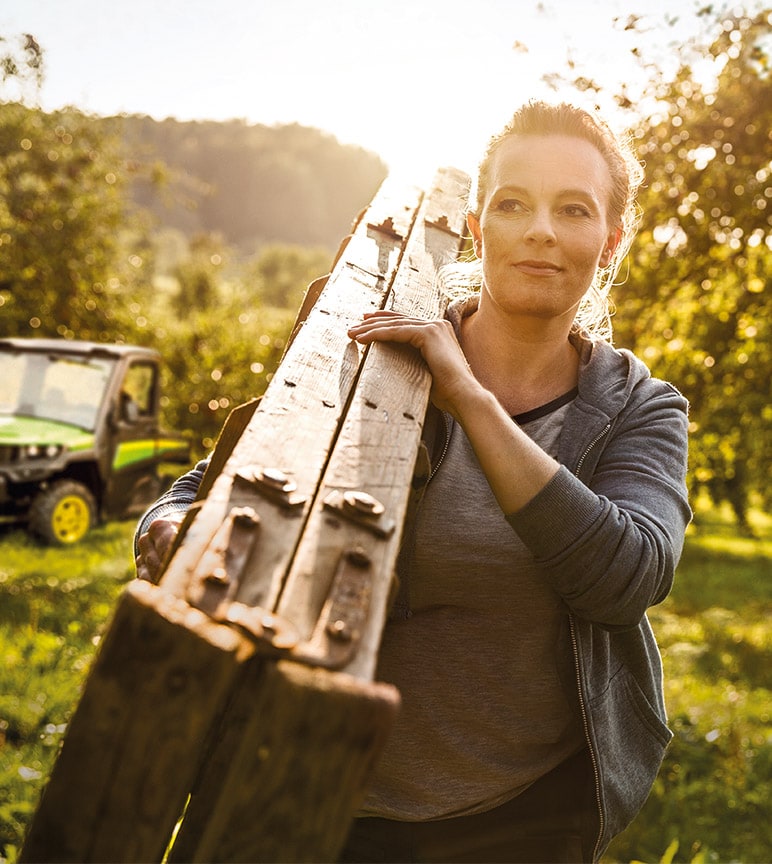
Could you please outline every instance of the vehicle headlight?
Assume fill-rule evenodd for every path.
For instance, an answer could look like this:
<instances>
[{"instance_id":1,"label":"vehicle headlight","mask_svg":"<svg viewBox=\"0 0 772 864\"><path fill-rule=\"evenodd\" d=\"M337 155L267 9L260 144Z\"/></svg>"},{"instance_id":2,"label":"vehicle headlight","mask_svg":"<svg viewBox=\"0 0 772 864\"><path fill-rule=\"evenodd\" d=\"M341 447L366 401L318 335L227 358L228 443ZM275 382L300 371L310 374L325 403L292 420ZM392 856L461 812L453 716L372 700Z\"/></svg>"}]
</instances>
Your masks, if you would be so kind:
<instances>
[{"instance_id":1,"label":"vehicle headlight","mask_svg":"<svg viewBox=\"0 0 772 864\"><path fill-rule=\"evenodd\" d=\"M57 456L62 450L62 446L54 444L44 445L36 445L28 445L22 449L23 456L30 459L47 458L51 459Z\"/></svg>"}]
</instances>

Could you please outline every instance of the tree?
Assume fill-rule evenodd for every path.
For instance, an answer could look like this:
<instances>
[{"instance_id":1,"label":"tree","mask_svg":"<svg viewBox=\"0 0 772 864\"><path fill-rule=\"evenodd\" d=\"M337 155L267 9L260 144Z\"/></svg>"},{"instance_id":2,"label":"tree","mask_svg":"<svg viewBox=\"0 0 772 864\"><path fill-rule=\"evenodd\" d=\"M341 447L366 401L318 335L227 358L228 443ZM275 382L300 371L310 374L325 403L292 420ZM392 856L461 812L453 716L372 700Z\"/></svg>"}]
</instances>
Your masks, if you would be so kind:
<instances>
[{"instance_id":1,"label":"tree","mask_svg":"<svg viewBox=\"0 0 772 864\"><path fill-rule=\"evenodd\" d=\"M74 110L46 114L24 103L35 101L43 79L43 52L32 34L12 39L0 37L0 97L16 96L18 101L0 101L0 301L3 334L65 336L106 340L122 338L121 327L131 321L131 306L113 301L135 284L150 251L141 238L132 235L124 191L129 165L118 156L119 131L94 124L91 119Z\"/></svg>"},{"instance_id":2,"label":"tree","mask_svg":"<svg viewBox=\"0 0 772 864\"><path fill-rule=\"evenodd\" d=\"M126 167L119 155L117 135L107 135L87 117L72 109L48 115L17 103L0 103L0 239L3 253L0 257L0 304L3 308L3 332L16 334L90 338L103 341L123 338L122 329L131 318L124 299L142 271L148 250L129 249L130 227L125 198Z\"/></svg>"},{"instance_id":3,"label":"tree","mask_svg":"<svg viewBox=\"0 0 772 864\"><path fill-rule=\"evenodd\" d=\"M656 373L677 383L691 402L691 484L694 492L704 487L716 501L727 500L745 528L750 496L759 495L762 504L769 504L766 471L770 462L770 423L769 376L772 369L769 322L772 311L769 283L772 248L772 175L769 158L772 100L770 88L770 20L767 12L752 16L736 13L719 20L720 32L706 51L719 70L714 84L699 84L692 65L683 61L674 80L654 79L650 94L653 110L638 126L639 153L646 167L647 183L642 195L643 216L639 238L631 256L629 278L616 292L618 310L614 325L618 340L640 353Z\"/></svg>"},{"instance_id":4,"label":"tree","mask_svg":"<svg viewBox=\"0 0 772 864\"><path fill-rule=\"evenodd\" d=\"M283 244L273 244L264 247L254 259L245 269L244 280L249 292L260 299L261 304L295 310L300 307L306 287L316 278L329 272L332 258L328 251L321 247L312 248Z\"/></svg>"},{"instance_id":5,"label":"tree","mask_svg":"<svg viewBox=\"0 0 772 864\"><path fill-rule=\"evenodd\" d=\"M18 98L23 98L31 87L35 97L39 92L44 76L43 52L39 44L31 34L25 34L12 38L0 37L0 94L7 90L15 89Z\"/></svg>"},{"instance_id":6,"label":"tree","mask_svg":"<svg viewBox=\"0 0 772 864\"><path fill-rule=\"evenodd\" d=\"M193 237L188 244L188 256L174 268L173 275L178 285L178 291L173 302L175 310L180 317L185 318L195 310L205 311L216 307L220 301L218 289L218 275L221 270L226 252L219 237L205 234L200 234Z\"/></svg>"}]
</instances>

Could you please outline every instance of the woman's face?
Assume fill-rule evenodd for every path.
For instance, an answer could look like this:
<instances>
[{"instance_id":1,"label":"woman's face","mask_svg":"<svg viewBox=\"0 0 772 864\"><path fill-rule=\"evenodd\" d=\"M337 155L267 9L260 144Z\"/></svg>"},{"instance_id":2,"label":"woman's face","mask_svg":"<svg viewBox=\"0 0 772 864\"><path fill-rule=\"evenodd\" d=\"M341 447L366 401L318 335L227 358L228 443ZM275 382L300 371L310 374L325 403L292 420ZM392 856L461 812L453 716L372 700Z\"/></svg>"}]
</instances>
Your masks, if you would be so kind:
<instances>
[{"instance_id":1,"label":"woman's face","mask_svg":"<svg viewBox=\"0 0 772 864\"><path fill-rule=\"evenodd\" d=\"M612 183L608 166L599 151L587 141L572 136L547 135L511 137L502 142L491 162L488 188L479 220L470 214L468 221L483 268L482 307L486 294L503 312L565 322L570 328L578 304L590 285L598 266L607 266L618 240L617 226L609 224L608 212Z\"/></svg>"}]
</instances>

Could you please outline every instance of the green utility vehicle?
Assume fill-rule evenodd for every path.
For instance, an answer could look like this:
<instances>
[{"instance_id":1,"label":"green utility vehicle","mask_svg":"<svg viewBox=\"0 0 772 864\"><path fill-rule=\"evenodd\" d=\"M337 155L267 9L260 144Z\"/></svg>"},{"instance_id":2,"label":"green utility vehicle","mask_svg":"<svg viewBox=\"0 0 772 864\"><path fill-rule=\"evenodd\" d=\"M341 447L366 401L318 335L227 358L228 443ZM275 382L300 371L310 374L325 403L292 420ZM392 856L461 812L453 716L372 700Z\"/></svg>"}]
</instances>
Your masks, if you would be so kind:
<instances>
[{"instance_id":1,"label":"green utility vehicle","mask_svg":"<svg viewBox=\"0 0 772 864\"><path fill-rule=\"evenodd\" d=\"M159 354L155 350L134 346L51 339L0 338L0 522L24 522L30 531L48 543L65 545L79 542L94 524L112 518L128 518L139 514L163 491L159 468L162 463L189 463L191 446L184 438L159 429Z\"/></svg>"}]
</instances>

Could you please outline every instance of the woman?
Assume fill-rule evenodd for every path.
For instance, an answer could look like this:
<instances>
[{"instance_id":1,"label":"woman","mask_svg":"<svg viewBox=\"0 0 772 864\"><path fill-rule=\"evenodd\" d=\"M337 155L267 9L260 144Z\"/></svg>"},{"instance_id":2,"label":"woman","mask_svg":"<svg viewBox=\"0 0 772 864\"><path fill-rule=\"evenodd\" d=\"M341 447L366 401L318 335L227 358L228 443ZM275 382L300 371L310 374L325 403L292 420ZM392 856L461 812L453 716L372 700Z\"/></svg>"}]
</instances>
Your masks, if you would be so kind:
<instances>
[{"instance_id":1,"label":"woman","mask_svg":"<svg viewBox=\"0 0 772 864\"><path fill-rule=\"evenodd\" d=\"M369 314L348 332L357 342L390 341L410 344L420 351L433 376L432 410L426 424L429 441L439 432L434 471L405 535L400 558L400 590L380 651L378 678L398 685L403 707L341 859L345 861L594 861L645 802L671 734L666 726L659 654L645 612L669 592L690 514L686 493L687 405L674 388L652 378L641 361L607 342L607 289L632 239L640 167L604 124L579 108L530 103L521 108L485 153L467 220L480 270L479 290L451 306L446 320L425 322L385 311ZM175 526L161 519L139 538L138 574L150 576ZM160 508L177 506L198 481L194 474Z\"/></svg>"}]
</instances>

